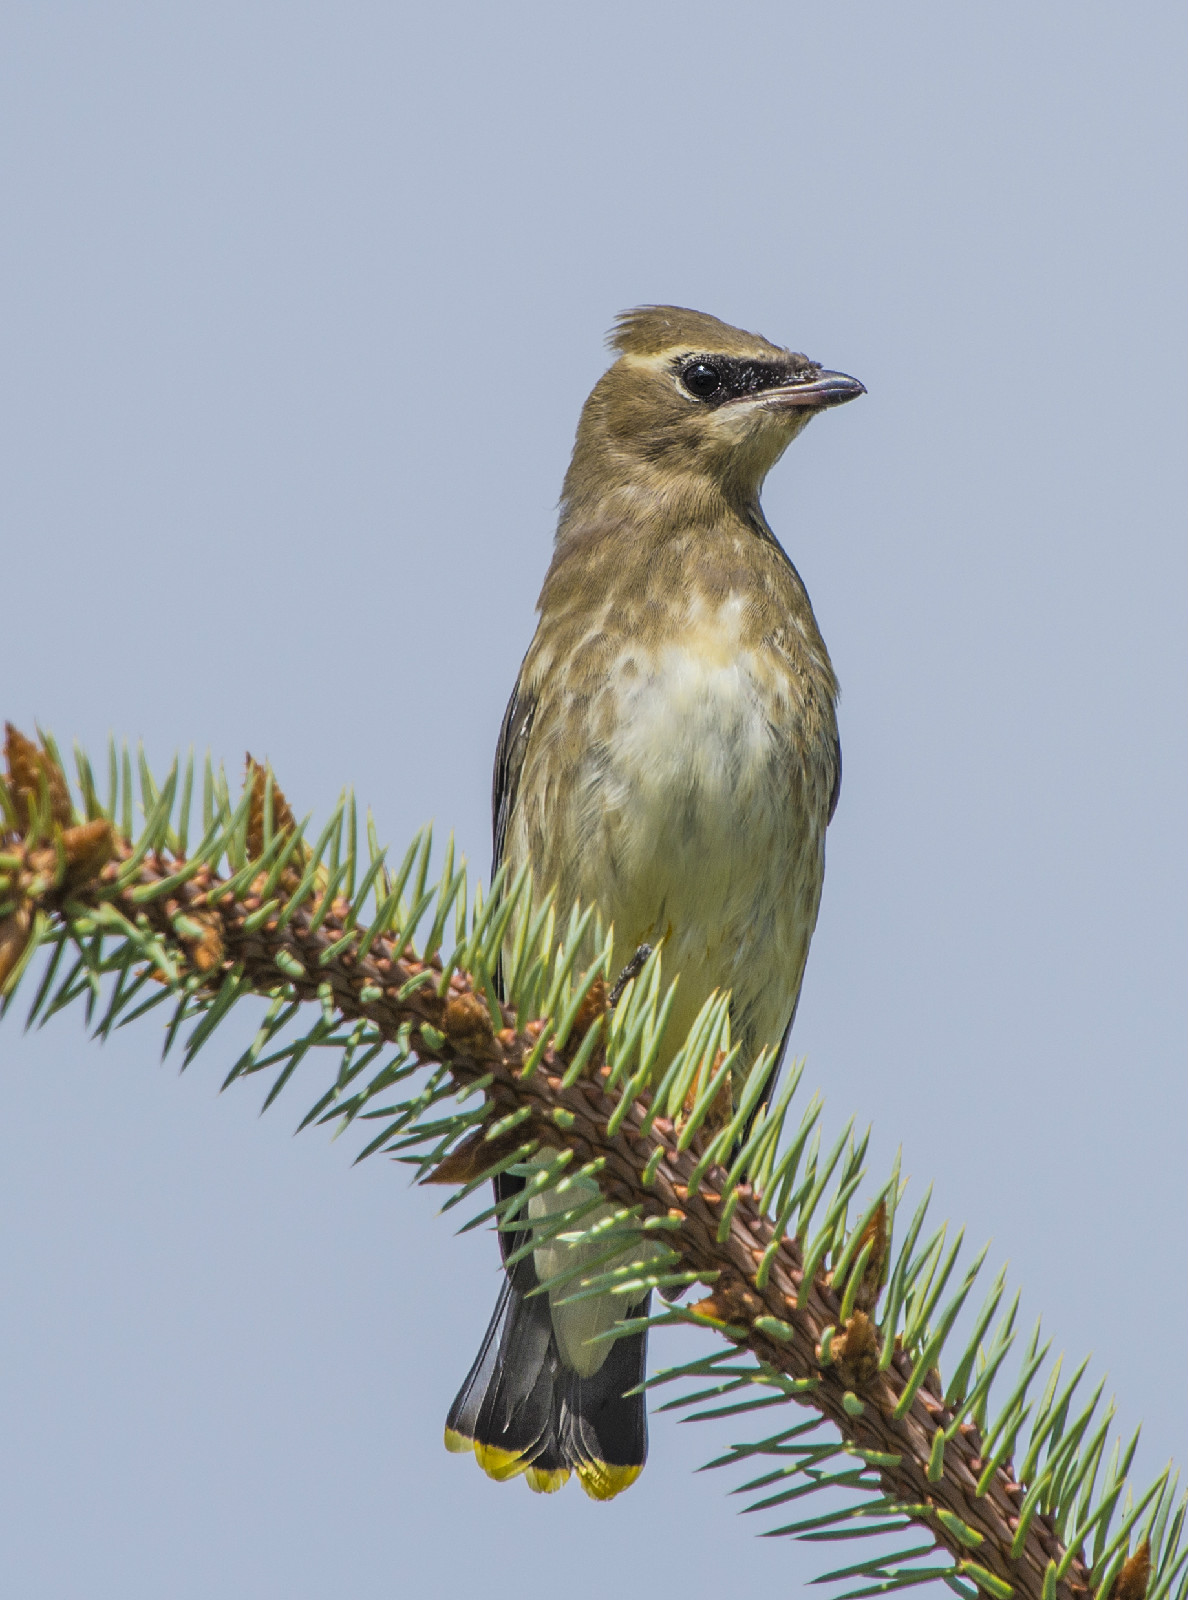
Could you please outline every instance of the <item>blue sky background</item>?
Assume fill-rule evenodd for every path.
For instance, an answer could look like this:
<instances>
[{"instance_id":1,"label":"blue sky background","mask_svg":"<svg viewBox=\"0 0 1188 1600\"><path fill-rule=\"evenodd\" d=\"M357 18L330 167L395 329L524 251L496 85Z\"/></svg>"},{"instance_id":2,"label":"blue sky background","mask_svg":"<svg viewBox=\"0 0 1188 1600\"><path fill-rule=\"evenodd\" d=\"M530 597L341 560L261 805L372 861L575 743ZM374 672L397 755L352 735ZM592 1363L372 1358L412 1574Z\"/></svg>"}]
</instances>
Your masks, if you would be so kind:
<instances>
[{"instance_id":1,"label":"blue sky background","mask_svg":"<svg viewBox=\"0 0 1188 1600\"><path fill-rule=\"evenodd\" d=\"M684 302L754 329L864 379L869 397L813 424L770 481L766 512L805 578L841 679L846 776L794 1046L827 1098L827 1127L872 1120L875 1171L903 1144L905 1170L1024 1287L1024 1315L1109 1376L1125 1429L1146 1418L1139 1472L1150 1476L1186 1440L1185 1144L1184 10L1169 4L631 4L10 4L0 19L0 508L3 530L0 713L100 752L109 732L143 742L158 766L189 743L238 768L244 749L270 758L296 809L321 814L350 782L396 847L431 816L486 870L489 770L502 707L529 636L573 427L615 312L640 301ZM255 1087L215 1094L240 1035L218 1042L181 1082L150 1022L99 1050L69 1014L36 1036L0 1030L0 1588L34 1600L521 1594L738 1589L784 1593L834 1561L755 1533L715 1475L693 1475L719 1439L658 1419L640 1485L608 1507L493 1484L439 1446L441 1424L497 1291L493 1239L454 1231L390 1164L351 1169L352 1147L290 1132L317 1090L300 1079L261 1122Z\"/></svg>"}]
</instances>

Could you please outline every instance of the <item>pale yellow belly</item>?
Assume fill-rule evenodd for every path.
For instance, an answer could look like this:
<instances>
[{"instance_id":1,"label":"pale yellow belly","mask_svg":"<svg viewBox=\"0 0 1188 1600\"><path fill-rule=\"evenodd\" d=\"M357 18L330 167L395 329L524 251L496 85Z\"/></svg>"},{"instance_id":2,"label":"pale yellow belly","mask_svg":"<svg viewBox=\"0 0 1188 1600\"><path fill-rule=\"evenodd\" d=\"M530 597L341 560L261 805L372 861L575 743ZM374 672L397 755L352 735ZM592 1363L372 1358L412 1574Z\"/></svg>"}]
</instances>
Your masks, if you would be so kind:
<instances>
[{"instance_id":1,"label":"pale yellow belly","mask_svg":"<svg viewBox=\"0 0 1188 1600\"><path fill-rule=\"evenodd\" d=\"M595 903L615 931L615 963L625 963L639 944L663 941L665 974L682 977L663 1055L677 1047L710 991L732 990L732 1032L748 1062L763 1044L777 1045L795 1008L820 896L828 799L828 752L805 752L795 702L768 660L694 637L653 652L627 651L583 710L583 738L566 737L565 717L555 714L538 724L542 739L527 764L508 840L508 857L516 865L529 856L540 888L556 883L561 902Z\"/></svg>"}]
</instances>

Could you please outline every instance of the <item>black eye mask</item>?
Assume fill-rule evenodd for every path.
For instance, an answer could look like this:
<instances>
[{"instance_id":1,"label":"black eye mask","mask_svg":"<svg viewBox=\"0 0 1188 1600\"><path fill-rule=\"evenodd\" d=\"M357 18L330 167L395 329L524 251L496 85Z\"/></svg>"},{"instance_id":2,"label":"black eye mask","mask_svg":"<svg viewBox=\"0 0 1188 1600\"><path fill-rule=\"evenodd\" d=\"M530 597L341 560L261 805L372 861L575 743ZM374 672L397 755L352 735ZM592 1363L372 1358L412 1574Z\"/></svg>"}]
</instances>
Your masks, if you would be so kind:
<instances>
[{"instance_id":1,"label":"black eye mask","mask_svg":"<svg viewBox=\"0 0 1188 1600\"><path fill-rule=\"evenodd\" d=\"M798 382L808 382L819 376L821 368L804 356L796 355L783 362L767 362L715 355L683 357L676 366L679 381L687 393L703 404L716 405Z\"/></svg>"}]
</instances>

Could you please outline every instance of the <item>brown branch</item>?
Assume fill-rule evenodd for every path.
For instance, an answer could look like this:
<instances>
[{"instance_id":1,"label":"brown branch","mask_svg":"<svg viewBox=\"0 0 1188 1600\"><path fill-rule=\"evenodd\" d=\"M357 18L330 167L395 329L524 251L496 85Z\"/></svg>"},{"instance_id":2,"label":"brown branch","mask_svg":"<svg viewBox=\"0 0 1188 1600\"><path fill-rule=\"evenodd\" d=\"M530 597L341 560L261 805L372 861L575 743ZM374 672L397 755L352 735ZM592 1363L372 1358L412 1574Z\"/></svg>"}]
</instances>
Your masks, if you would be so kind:
<instances>
[{"instance_id":1,"label":"brown branch","mask_svg":"<svg viewBox=\"0 0 1188 1600\"><path fill-rule=\"evenodd\" d=\"M816 1381L801 1398L833 1422L845 1440L859 1449L898 1457L898 1464L877 1467L885 1494L918 1510L908 1513L960 1561L971 1560L1030 1600L1040 1600L1045 1567L1066 1554L1048 1517L1034 1518L1020 1559L1009 1558L1024 1492L1004 1463L981 1498L973 1493L983 1467L977 1426L965 1422L946 1449L940 1481L930 1484L926 1471L935 1431L953 1420L933 1371L900 1421L892 1416L913 1366L909 1355L898 1351L887 1370L878 1372L872 1325L861 1310L833 1337L829 1364L821 1365L821 1340L838 1319L840 1299L820 1276L798 1308L804 1265L797 1240L784 1237L763 1289L756 1287L756 1268L772 1239L772 1224L746 1185L741 1189L724 1243L717 1240L723 1171L712 1167L692 1196L687 1185L704 1145L677 1152L672 1125L660 1118L643 1134L646 1101L636 1103L613 1138L607 1125L617 1101L603 1089L605 1069L596 1056L586 1079L562 1089L566 1062L550 1047L528 1080L520 1071L544 1024L534 1022L517 1034L506 1011L502 1031L493 1030L487 1004L464 971L452 973L443 996L432 981L400 1001L397 994L426 968L381 936L361 961L348 948L323 965L320 957L345 935L346 903L338 902L311 933L312 903L299 908L281 931L275 916L250 932L244 924L260 907L258 894L220 895L224 880L204 866L170 894L142 901L134 894L178 872L181 862L151 854L121 889L116 884L132 850L105 822L70 828L52 787L47 798L56 827L51 839L30 845L16 833L0 839L0 851L21 865L6 869L10 889L0 910L0 958L8 951L12 967L39 911L67 923L103 902L115 906L132 924L152 928L183 967L213 989L234 971L255 991L268 992L287 982L298 997L312 1000L326 982L343 1017L368 1019L393 1044L410 1027L412 1048L424 1063L444 1062L460 1087L488 1075L491 1119L528 1106L533 1114L515 1133L605 1163L599 1181L608 1199L681 1222L666 1237L686 1270L713 1284L711 1297L695 1309L708 1324L728 1324L727 1337L791 1379ZM1058 1590L1063 1600L1079 1600L1091 1590L1090 1574L1079 1555ZM962 1543L934 1512L944 1510L983 1536L975 1550ZM755 1325L767 1317L791 1325L791 1339L776 1339ZM641 1178L657 1147L664 1151L650 1187Z\"/></svg>"}]
</instances>

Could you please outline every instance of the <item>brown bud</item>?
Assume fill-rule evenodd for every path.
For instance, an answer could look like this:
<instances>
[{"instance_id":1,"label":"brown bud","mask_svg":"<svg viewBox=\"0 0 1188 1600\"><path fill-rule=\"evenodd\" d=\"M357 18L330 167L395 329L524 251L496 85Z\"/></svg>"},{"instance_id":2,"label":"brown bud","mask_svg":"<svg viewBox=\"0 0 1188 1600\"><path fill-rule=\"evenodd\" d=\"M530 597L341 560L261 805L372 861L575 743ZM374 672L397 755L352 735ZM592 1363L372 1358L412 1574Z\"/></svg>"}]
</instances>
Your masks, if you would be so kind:
<instances>
[{"instance_id":1,"label":"brown bud","mask_svg":"<svg viewBox=\"0 0 1188 1600\"><path fill-rule=\"evenodd\" d=\"M846 1387L856 1390L870 1383L877 1374L880 1350L878 1335L866 1313L859 1310L854 1312L842 1331L835 1335L831 1343L831 1356Z\"/></svg>"},{"instance_id":2,"label":"brown bud","mask_svg":"<svg viewBox=\"0 0 1188 1600\"><path fill-rule=\"evenodd\" d=\"M1145 1538L1120 1569L1113 1587L1111 1600L1145 1600L1150 1577L1151 1567L1149 1543Z\"/></svg>"},{"instance_id":3,"label":"brown bud","mask_svg":"<svg viewBox=\"0 0 1188 1600\"><path fill-rule=\"evenodd\" d=\"M246 757L246 784L251 789L247 825L246 846L250 858L255 859L262 854L265 842L265 806L270 770L260 764L248 753ZM291 833L296 827L295 818L283 792L272 774L272 825L274 835ZM280 878L279 887L288 895L292 895L300 882L308 854L303 846L298 846L290 856Z\"/></svg>"},{"instance_id":4,"label":"brown bud","mask_svg":"<svg viewBox=\"0 0 1188 1600\"><path fill-rule=\"evenodd\" d=\"M718 1132L728 1124L734 1112L732 1086L729 1075L720 1084L713 1104L702 1123L702 1129L706 1136ZM683 1108L686 1116L691 1114L703 1090L720 1070L725 1058L725 1051L719 1050L705 1074L699 1073L693 1082L686 1097Z\"/></svg>"},{"instance_id":5,"label":"brown bud","mask_svg":"<svg viewBox=\"0 0 1188 1600\"><path fill-rule=\"evenodd\" d=\"M715 1295L711 1294L689 1308L692 1312L703 1317L721 1321L728 1321L726 1309Z\"/></svg>"},{"instance_id":6,"label":"brown bud","mask_svg":"<svg viewBox=\"0 0 1188 1600\"><path fill-rule=\"evenodd\" d=\"M485 1059L498 1051L487 1003L472 991L452 998L445 1008L441 1028L449 1043L456 1052L478 1059Z\"/></svg>"},{"instance_id":7,"label":"brown bud","mask_svg":"<svg viewBox=\"0 0 1188 1600\"><path fill-rule=\"evenodd\" d=\"M29 943L32 920L32 909L28 902L22 902L12 912L0 920L0 991L9 976L17 966Z\"/></svg>"},{"instance_id":8,"label":"brown bud","mask_svg":"<svg viewBox=\"0 0 1188 1600\"><path fill-rule=\"evenodd\" d=\"M185 933L179 933L179 938L187 946L191 961L198 972L205 976L222 966L224 951L221 925L217 915L209 912L195 911L188 913L188 920L198 925L203 930L200 937Z\"/></svg>"},{"instance_id":9,"label":"brown bud","mask_svg":"<svg viewBox=\"0 0 1188 1600\"><path fill-rule=\"evenodd\" d=\"M75 888L95 880L115 852L115 835L111 823L104 818L65 829L62 836L62 845L68 865L66 878L69 886Z\"/></svg>"},{"instance_id":10,"label":"brown bud","mask_svg":"<svg viewBox=\"0 0 1188 1600\"><path fill-rule=\"evenodd\" d=\"M493 1140L486 1140L482 1127L472 1133L421 1181L426 1184L441 1184L460 1185L474 1181L491 1167L512 1153L528 1136L522 1125Z\"/></svg>"},{"instance_id":11,"label":"brown bud","mask_svg":"<svg viewBox=\"0 0 1188 1600\"><path fill-rule=\"evenodd\" d=\"M572 1061L589 1029L609 1008L607 987L601 977L596 979L580 1005L563 1049L559 1053L566 1062Z\"/></svg>"},{"instance_id":12,"label":"brown bud","mask_svg":"<svg viewBox=\"0 0 1188 1600\"><path fill-rule=\"evenodd\" d=\"M739 1279L733 1277L727 1280L719 1279L710 1295L692 1308L703 1315L732 1324L745 1323L764 1312L764 1302Z\"/></svg>"},{"instance_id":13,"label":"brown bud","mask_svg":"<svg viewBox=\"0 0 1188 1600\"><path fill-rule=\"evenodd\" d=\"M886 1202L881 1200L864 1229L859 1242L858 1255L873 1240L872 1249L860 1283L855 1294L854 1303L858 1309L868 1312L873 1310L886 1277L888 1261L888 1238Z\"/></svg>"},{"instance_id":14,"label":"brown bud","mask_svg":"<svg viewBox=\"0 0 1188 1600\"><path fill-rule=\"evenodd\" d=\"M26 828L39 803L43 782L48 792L51 821L65 828L71 820L72 810L66 778L44 744L40 749L10 724L6 722L5 758L9 785L19 802L23 802L24 819Z\"/></svg>"}]
</instances>

